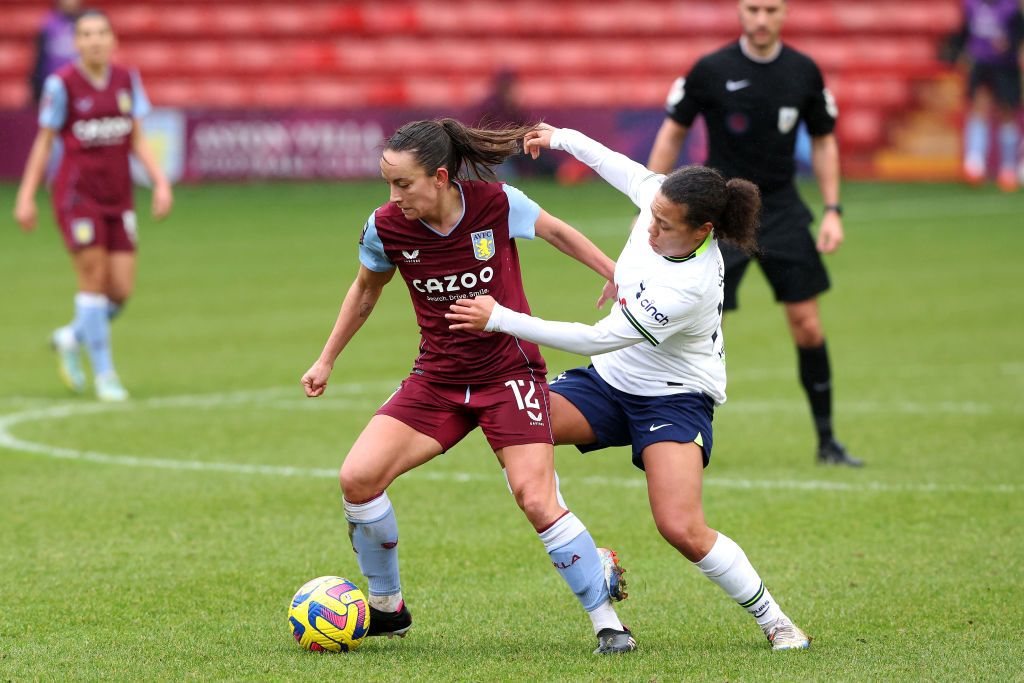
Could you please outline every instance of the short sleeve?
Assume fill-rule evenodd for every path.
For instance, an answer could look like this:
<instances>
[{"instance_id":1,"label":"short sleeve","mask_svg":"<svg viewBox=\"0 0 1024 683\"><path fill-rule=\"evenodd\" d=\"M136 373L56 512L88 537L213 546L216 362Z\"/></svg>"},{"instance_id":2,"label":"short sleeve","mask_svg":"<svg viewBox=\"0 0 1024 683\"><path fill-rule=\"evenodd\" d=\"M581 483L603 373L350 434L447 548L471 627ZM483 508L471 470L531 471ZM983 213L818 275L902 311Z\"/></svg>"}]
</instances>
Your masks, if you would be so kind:
<instances>
[{"instance_id":1,"label":"short sleeve","mask_svg":"<svg viewBox=\"0 0 1024 683\"><path fill-rule=\"evenodd\" d=\"M838 114L838 110L834 96L825 86L821 72L813 61L808 60L808 71L810 82L810 97L801 115L807 126L808 133L813 136L820 136L829 134L833 132Z\"/></svg>"},{"instance_id":2,"label":"short sleeve","mask_svg":"<svg viewBox=\"0 0 1024 683\"><path fill-rule=\"evenodd\" d=\"M63 127L67 117L68 96L64 82L59 76L52 74L45 79L41 96L38 123L40 127L59 130Z\"/></svg>"},{"instance_id":3,"label":"short sleeve","mask_svg":"<svg viewBox=\"0 0 1024 683\"><path fill-rule=\"evenodd\" d=\"M673 84L666 99L665 110L668 117L683 126L689 127L703 108L703 99L702 90L706 78L705 74L707 70L702 59L691 70L687 76L678 78Z\"/></svg>"},{"instance_id":4,"label":"short sleeve","mask_svg":"<svg viewBox=\"0 0 1024 683\"><path fill-rule=\"evenodd\" d=\"M521 191L507 184L502 185L509 202L509 214L508 221L510 238L535 239L535 226L540 214L540 207L537 203L530 199Z\"/></svg>"},{"instance_id":5,"label":"short sleeve","mask_svg":"<svg viewBox=\"0 0 1024 683\"><path fill-rule=\"evenodd\" d=\"M636 291L626 293L620 300L620 309L630 323L647 341L656 346L673 334L686 327L689 315L696 301L685 292L663 286L655 286L645 287L642 282Z\"/></svg>"},{"instance_id":6,"label":"short sleeve","mask_svg":"<svg viewBox=\"0 0 1024 683\"><path fill-rule=\"evenodd\" d=\"M152 108L151 104L143 87L140 75L137 70L132 70L130 73L132 88L132 118L143 118L151 112Z\"/></svg>"},{"instance_id":7,"label":"short sleeve","mask_svg":"<svg viewBox=\"0 0 1024 683\"><path fill-rule=\"evenodd\" d=\"M367 268L375 272L385 272L394 268L394 264L389 260L386 254L375 225L375 213L372 213L365 224L359 242L359 261Z\"/></svg>"}]
</instances>

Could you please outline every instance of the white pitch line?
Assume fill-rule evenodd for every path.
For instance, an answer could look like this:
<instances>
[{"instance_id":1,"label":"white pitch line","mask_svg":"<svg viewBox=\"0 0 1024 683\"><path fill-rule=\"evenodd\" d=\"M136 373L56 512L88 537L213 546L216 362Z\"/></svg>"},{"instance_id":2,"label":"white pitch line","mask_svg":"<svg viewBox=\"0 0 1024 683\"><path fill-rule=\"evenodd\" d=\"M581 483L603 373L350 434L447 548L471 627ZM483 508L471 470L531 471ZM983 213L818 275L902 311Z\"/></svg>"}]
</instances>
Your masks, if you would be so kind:
<instances>
[{"instance_id":1,"label":"white pitch line","mask_svg":"<svg viewBox=\"0 0 1024 683\"><path fill-rule=\"evenodd\" d=\"M100 464L184 471L221 472L239 474L333 479L337 477L337 468L314 468L144 457L112 454L50 445L25 440L13 435L9 428L22 423L109 412L124 412L154 408L231 406L254 403L277 409L304 406L317 409L363 407L372 408L378 398L385 397L395 383L331 385L340 397L307 403L308 399L287 400L284 395L294 395L297 389L287 388L154 398L120 404L87 403L77 404L66 403L21 411L0 416L0 448L60 459L85 461ZM1024 485L1009 484L968 486L930 483L918 484L892 484L881 482L840 482L821 480L758 480L705 477L704 486L730 489L824 491L863 493L1024 493ZM496 480L497 474L415 470L405 474L404 478L461 483ZM642 488L647 484L641 476L629 479L587 476L562 478L563 483L596 486ZM957 412L985 412L972 404L943 404L946 409ZM767 405L751 406L751 413L766 409ZM924 412L923 406L914 405L908 412ZM352 401L351 396L364 396L363 401Z\"/></svg>"}]
</instances>

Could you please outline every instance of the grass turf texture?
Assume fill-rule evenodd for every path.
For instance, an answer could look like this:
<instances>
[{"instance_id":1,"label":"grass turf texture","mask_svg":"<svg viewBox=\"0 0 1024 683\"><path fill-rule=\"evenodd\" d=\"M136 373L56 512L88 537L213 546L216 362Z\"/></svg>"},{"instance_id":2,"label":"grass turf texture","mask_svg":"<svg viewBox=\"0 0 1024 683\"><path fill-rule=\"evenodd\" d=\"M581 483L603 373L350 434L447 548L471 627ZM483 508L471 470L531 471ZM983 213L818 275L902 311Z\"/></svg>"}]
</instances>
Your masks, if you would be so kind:
<instances>
[{"instance_id":1,"label":"grass turf texture","mask_svg":"<svg viewBox=\"0 0 1024 683\"><path fill-rule=\"evenodd\" d=\"M334 473L351 442L413 362L418 337L404 285L394 280L367 324L340 358L325 397L305 400L297 380L318 355L357 267L356 240L366 214L387 196L378 184L180 187L171 219L158 226L144 217L137 294L114 327L115 359L133 402L99 410L91 397L69 396L56 377L46 335L70 317L74 279L43 198L38 233L25 237L7 217L0 232L1 318L0 463L0 678L483 680L873 679L1020 680L1024 592L1024 474L1021 469L1024 311L1022 268L1024 198L955 185L845 185L847 244L828 260L835 288L822 301L833 361L838 435L869 466L855 470L815 467L812 431L783 317L756 268L741 287L741 310L726 319L730 401L716 413L715 448L704 493L707 521L740 543L783 608L815 638L811 651L772 654L752 619L662 540L652 523L642 478L623 449L584 456L566 447L556 453L564 494L599 544L616 548L628 569L630 597L618 610L639 640L639 650L625 657L596 657L588 619L547 561L542 546L517 508L480 433L390 487L400 525L403 584L415 625L406 640L372 639L347 656L304 652L291 640L285 613L294 590L315 575L340 574L366 588L349 545ZM597 278L541 242L520 244L526 284L535 313L552 319L596 320ZM520 186L550 211L582 229L614 256L634 213L625 199L599 183L566 188L533 181ZM581 364L582 358L547 350L552 372ZM13 206L14 187L2 186L0 206Z\"/></svg>"}]
</instances>

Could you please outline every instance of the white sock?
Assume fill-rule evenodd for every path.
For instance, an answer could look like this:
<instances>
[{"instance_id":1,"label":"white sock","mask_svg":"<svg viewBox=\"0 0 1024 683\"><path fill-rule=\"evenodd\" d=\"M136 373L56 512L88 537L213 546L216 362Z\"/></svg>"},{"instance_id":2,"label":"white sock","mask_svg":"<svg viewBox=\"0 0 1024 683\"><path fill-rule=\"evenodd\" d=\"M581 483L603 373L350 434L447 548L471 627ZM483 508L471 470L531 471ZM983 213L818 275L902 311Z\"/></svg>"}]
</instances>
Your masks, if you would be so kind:
<instances>
[{"instance_id":1,"label":"white sock","mask_svg":"<svg viewBox=\"0 0 1024 683\"><path fill-rule=\"evenodd\" d=\"M763 583L741 548L733 541L720 532L715 544L704 558L694 564L706 576L755 617L758 624L764 630L785 616Z\"/></svg>"},{"instance_id":2,"label":"white sock","mask_svg":"<svg viewBox=\"0 0 1024 683\"><path fill-rule=\"evenodd\" d=\"M367 601L370 606L380 611L390 613L397 612L401 607L403 600L401 591L390 595L369 595Z\"/></svg>"},{"instance_id":3,"label":"white sock","mask_svg":"<svg viewBox=\"0 0 1024 683\"><path fill-rule=\"evenodd\" d=\"M623 626L616 614L610 600L605 600L605 602L587 613L591 619L593 626L595 635L605 628L609 628L620 631L623 630Z\"/></svg>"}]
</instances>

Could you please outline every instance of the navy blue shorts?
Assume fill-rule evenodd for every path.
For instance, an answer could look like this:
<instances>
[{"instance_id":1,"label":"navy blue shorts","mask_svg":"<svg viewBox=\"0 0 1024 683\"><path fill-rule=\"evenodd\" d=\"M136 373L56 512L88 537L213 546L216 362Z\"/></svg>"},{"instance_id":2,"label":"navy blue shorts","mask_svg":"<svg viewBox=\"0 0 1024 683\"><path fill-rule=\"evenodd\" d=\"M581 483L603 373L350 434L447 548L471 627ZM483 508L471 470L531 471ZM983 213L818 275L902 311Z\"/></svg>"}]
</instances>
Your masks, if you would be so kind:
<instances>
[{"instance_id":1,"label":"navy blue shorts","mask_svg":"<svg viewBox=\"0 0 1024 683\"><path fill-rule=\"evenodd\" d=\"M558 393L571 402L584 416L597 436L595 443L576 446L582 453L617 446L631 445L633 465L643 470L642 450L651 444L667 441L686 443L695 442L702 448L704 467L708 465L712 448L712 427L714 400L703 393L687 393L652 397L633 395L616 389L603 380L592 366L562 372L549 386L550 391Z\"/></svg>"}]
</instances>

